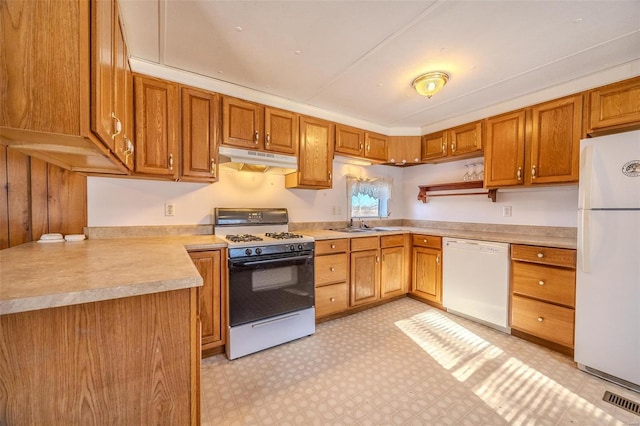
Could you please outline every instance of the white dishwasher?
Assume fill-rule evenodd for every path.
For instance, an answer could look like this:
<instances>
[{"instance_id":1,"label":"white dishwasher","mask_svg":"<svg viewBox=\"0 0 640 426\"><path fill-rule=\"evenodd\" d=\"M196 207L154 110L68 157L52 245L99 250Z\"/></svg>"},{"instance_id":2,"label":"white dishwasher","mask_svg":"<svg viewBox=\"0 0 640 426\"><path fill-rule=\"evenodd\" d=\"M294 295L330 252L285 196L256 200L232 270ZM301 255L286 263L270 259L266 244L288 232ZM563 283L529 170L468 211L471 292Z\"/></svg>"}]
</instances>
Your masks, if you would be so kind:
<instances>
[{"instance_id":1,"label":"white dishwasher","mask_svg":"<svg viewBox=\"0 0 640 426\"><path fill-rule=\"evenodd\" d=\"M508 317L509 309L509 244L493 242L447 238L443 238L443 305L448 311L482 323L506 333L510 333Z\"/></svg>"}]
</instances>

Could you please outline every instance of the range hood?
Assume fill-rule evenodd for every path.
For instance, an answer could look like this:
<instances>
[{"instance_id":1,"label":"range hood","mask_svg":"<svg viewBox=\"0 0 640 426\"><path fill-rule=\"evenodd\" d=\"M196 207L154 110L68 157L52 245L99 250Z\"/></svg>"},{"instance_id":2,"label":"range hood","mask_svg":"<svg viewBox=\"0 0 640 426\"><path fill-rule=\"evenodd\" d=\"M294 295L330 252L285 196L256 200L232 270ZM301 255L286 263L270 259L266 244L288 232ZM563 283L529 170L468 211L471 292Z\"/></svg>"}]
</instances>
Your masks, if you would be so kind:
<instances>
[{"instance_id":1,"label":"range hood","mask_svg":"<svg viewBox=\"0 0 640 426\"><path fill-rule=\"evenodd\" d=\"M219 146L219 162L221 167L225 167L240 171L280 174L288 174L297 171L297 158L294 156L243 149Z\"/></svg>"}]
</instances>

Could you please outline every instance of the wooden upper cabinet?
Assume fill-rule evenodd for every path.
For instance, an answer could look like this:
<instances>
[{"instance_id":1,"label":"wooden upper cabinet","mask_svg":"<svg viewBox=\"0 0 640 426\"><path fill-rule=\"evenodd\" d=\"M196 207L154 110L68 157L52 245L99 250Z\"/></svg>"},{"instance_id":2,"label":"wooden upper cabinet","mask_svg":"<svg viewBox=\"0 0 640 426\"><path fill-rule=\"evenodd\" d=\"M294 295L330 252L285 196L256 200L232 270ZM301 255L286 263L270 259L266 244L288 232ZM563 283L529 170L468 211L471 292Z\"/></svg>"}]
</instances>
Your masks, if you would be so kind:
<instances>
[{"instance_id":1,"label":"wooden upper cabinet","mask_svg":"<svg viewBox=\"0 0 640 426\"><path fill-rule=\"evenodd\" d=\"M179 170L178 157L177 129L179 115L178 106L178 86L174 83L144 76L136 75L134 79L135 101L136 154L135 158L136 172L167 176L177 179Z\"/></svg>"},{"instance_id":2,"label":"wooden upper cabinet","mask_svg":"<svg viewBox=\"0 0 640 426\"><path fill-rule=\"evenodd\" d=\"M285 176L285 188L324 189L332 187L332 168L334 137L334 123L310 117L300 116L300 143L298 159L298 171Z\"/></svg>"},{"instance_id":3,"label":"wooden upper cabinet","mask_svg":"<svg viewBox=\"0 0 640 426\"><path fill-rule=\"evenodd\" d=\"M418 136L390 136L388 144L388 156L387 163L401 166L416 165L421 163L421 138Z\"/></svg>"},{"instance_id":4,"label":"wooden upper cabinet","mask_svg":"<svg viewBox=\"0 0 640 426\"><path fill-rule=\"evenodd\" d=\"M580 141L583 137L582 128L583 99L581 94L531 107L531 118L530 161L525 172L525 184L542 184L566 182L577 182L579 174L579 157Z\"/></svg>"},{"instance_id":5,"label":"wooden upper cabinet","mask_svg":"<svg viewBox=\"0 0 640 426\"><path fill-rule=\"evenodd\" d=\"M598 88L588 92L589 100L589 114L588 133L595 133L629 127L634 128L640 127L640 77L636 77L631 79Z\"/></svg>"},{"instance_id":6,"label":"wooden upper cabinet","mask_svg":"<svg viewBox=\"0 0 640 426\"><path fill-rule=\"evenodd\" d=\"M421 147L422 162L433 162L432 160L441 159L447 157L447 133L444 131L434 133L422 136Z\"/></svg>"},{"instance_id":7,"label":"wooden upper cabinet","mask_svg":"<svg viewBox=\"0 0 640 426\"><path fill-rule=\"evenodd\" d=\"M340 124L336 124L335 127L335 152L355 156L363 156L364 152L364 131L360 129Z\"/></svg>"},{"instance_id":8,"label":"wooden upper cabinet","mask_svg":"<svg viewBox=\"0 0 640 426\"><path fill-rule=\"evenodd\" d=\"M283 153L287 154L296 155L298 151L299 139L299 115L292 112L268 107L264 107L264 128L265 126L264 145L265 150Z\"/></svg>"},{"instance_id":9,"label":"wooden upper cabinet","mask_svg":"<svg viewBox=\"0 0 640 426\"><path fill-rule=\"evenodd\" d=\"M263 118L263 106L261 105L235 98L223 96L223 137L221 144L252 149L258 149L264 146L261 142L261 134L264 127Z\"/></svg>"},{"instance_id":10,"label":"wooden upper cabinet","mask_svg":"<svg viewBox=\"0 0 640 426\"><path fill-rule=\"evenodd\" d=\"M524 182L525 129L525 128L525 109L486 119L485 162L485 187L492 187L518 185Z\"/></svg>"},{"instance_id":11,"label":"wooden upper cabinet","mask_svg":"<svg viewBox=\"0 0 640 426\"><path fill-rule=\"evenodd\" d=\"M365 132L365 138L364 157L371 160L383 162L387 161L388 149L388 137L384 135L370 132Z\"/></svg>"},{"instance_id":12,"label":"wooden upper cabinet","mask_svg":"<svg viewBox=\"0 0 640 426\"><path fill-rule=\"evenodd\" d=\"M134 106L133 74L130 67L129 61L125 61L125 115L126 119L124 127L124 162L128 170L135 170L135 145L134 141L135 135L134 114L135 116Z\"/></svg>"},{"instance_id":13,"label":"wooden upper cabinet","mask_svg":"<svg viewBox=\"0 0 640 426\"><path fill-rule=\"evenodd\" d=\"M478 121L447 130L447 143L450 157L451 156L463 157L472 156L468 154L481 153L483 149L482 140L482 122Z\"/></svg>"},{"instance_id":14,"label":"wooden upper cabinet","mask_svg":"<svg viewBox=\"0 0 640 426\"><path fill-rule=\"evenodd\" d=\"M182 135L182 163L181 176L187 180L200 180L212 182L217 180L217 146L219 127L219 110L220 100L218 94L188 87L181 87Z\"/></svg>"}]
</instances>

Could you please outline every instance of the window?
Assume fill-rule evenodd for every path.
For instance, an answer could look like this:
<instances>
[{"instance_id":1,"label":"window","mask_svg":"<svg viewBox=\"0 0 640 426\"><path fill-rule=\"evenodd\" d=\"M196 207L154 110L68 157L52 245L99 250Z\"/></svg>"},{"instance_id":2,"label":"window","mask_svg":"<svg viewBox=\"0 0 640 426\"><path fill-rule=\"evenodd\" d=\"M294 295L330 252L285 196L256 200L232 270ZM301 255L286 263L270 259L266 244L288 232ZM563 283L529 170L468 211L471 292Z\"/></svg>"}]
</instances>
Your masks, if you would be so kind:
<instances>
[{"instance_id":1,"label":"window","mask_svg":"<svg viewBox=\"0 0 640 426\"><path fill-rule=\"evenodd\" d=\"M392 180L388 178L379 178L375 179L369 178L360 178L353 176L347 176L347 193L349 208L350 218L376 218L387 217L391 214L388 210L388 203L391 196Z\"/></svg>"}]
</instances>

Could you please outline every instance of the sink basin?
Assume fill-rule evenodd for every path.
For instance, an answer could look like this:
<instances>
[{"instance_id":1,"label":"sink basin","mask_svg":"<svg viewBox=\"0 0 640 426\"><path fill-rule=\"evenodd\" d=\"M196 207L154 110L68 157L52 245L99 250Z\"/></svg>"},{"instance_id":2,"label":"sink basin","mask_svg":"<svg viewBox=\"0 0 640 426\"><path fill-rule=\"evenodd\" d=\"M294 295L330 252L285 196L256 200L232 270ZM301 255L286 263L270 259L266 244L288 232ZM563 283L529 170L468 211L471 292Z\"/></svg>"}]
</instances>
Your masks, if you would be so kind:
<instances>
[{"instance_id":1,"label":"sink basin","mask_svg":"<svg viewBox=\"0 0 640 426\"><path fill-rule=\"evenodd\" d=\"M348 227L346 228L329 229L331 230L339 232L351 233L355 233L366 232L372 229L362 228L350 228Z\"/></svg>"}]
</instances>

